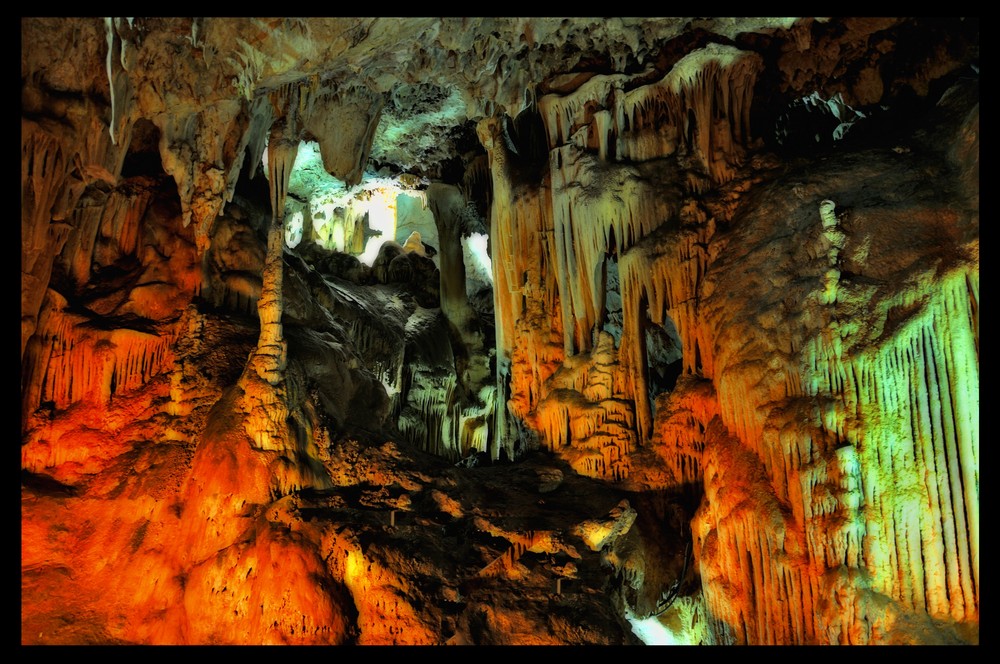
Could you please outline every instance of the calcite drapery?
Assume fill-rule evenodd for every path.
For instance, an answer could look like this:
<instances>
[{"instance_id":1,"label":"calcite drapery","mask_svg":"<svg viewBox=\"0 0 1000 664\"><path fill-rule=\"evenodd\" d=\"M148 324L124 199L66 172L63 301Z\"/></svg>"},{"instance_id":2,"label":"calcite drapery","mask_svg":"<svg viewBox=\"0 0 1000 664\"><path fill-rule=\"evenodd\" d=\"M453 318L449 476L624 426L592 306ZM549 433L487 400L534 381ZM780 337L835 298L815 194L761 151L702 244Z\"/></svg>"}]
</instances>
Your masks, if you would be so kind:
<instances>
[{"instance_id":1,"label":"calcite drapery","mask_svg":"<svg viewBox=\"0 0 1000 664\"><path fill-rule=\"evenodd\" d=\"M53 262L72 233L73 228L68 219L88 186L95 182L115 185L121 169L126 150L111 144L107 133L97 130L100 123L93 111L93 102L86 98L64 103L55 109L55 117L40 116L37 120L21 119L21 290L22 328L21 351L22 357L29 338L35 331L40 308L50 279ZM27 113L41 113L44 103L41 93L29 81L24 88L22 106Z\"/></svg>"},{"instance_id":2,"label":"calcite drapery","mask_svg":"<svg viewBox=\"0 0 1000 664\"><path fill-rule=\"evenodd\" d=\"M702 460L707 500L693 526L700 543L706 601L715 616L724 616L723 641L866 643L922 638L904 633L885 610L886 601L898 602L898 611L929 615L921 629L933 633L933 620L965 620L978 612L978 532L965 524L978 523L978 423L975 415L977 370L969 364L975 345L968 285L978 278L962 267L946 278L940 293L914 308L910 323L889 333L883 342L857 354L847 349L859 328L843 323L815 336L798 354L800 368L790 367L792 378L778 380L790 386L786 396L770 397L771 411L762 418L743 406L761 386L746 385L753 373L745 369L718 383L721 419L755 455L743 457L740 473L758 473L744 491L767 502L758 509L734 510L741 498L721 495L736 483L716 465L734 455L713 447L729 439L717 429L707 440ZM731 585L734 575L723 570L741 569L745 592L721 592L723 578ZM782 516L768 525L744 519L781 511ZM789 608L786 619L773 615L775 598ZM786 538L784 543L760 540L757 532ZM752 562L733 559L734 552L753 557Z\"/></svg>"},{"instance_id":3,"label":"calcite drapery","mask_svg":"<svg viewBox=\"0 0 1000 664\"><path fill-rule=\"evenodd\" d=\"M662 325L669 310L681 333L685 372L701 370L692 311L698 277L704 271L704 249L714 223L696 211L678 209L683 189L702 190L701 179L718 186L731 180L749 142L748 115L753 82L761 64L757 55L714 44L687 56L658 81L641 85L642 76L595 75L567 94L543 96L538 103L550 143L548 175L537 188L514 187L511 182L510 162L498 122L480 124L479 135L490 156L494 199L492 214L499 356L512 359L520 352L511 369L511 415L533 424L548 447L572 446L575 407L537 408L555 386L552 369L542 370L592 350L605 319L605 263L610 255L619 259L624 334L619 347L603 351L607 388L577 401L578 406L612 400L617 415L599 418L588 427L592 432L610 420L638 430L638 441L646 441L652 422L646 387L640 308L648 306L653 322ZM678 273L654 272L656 263L647 257L657 229L674 229L678 222L701 226L680 249L684 252ZM583 472L616 479L628 477L623 465L634 435L611 433L595 446L608 458L582 463ZM533 321L524 308L543 292L542 302L558 306L562 316ZM544 337L561 332L562 352L535 350L552 342ZM692 164L686 171L664 161L675 154ZM532 339L514 351L511 341L516 333ZM511 433L498 429L498 439L507 440ZM585 382L571 388L580 394ZM501 384L506 367L500 363Z\"/></svg>"}]
</instances>

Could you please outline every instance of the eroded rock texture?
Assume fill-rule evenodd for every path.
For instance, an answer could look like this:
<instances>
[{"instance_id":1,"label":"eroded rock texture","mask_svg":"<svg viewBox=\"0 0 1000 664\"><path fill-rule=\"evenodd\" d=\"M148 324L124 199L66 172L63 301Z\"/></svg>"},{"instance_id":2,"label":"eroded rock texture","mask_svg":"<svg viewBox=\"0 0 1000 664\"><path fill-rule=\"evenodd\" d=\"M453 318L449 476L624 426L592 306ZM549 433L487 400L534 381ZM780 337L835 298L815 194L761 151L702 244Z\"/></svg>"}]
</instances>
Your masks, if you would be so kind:
<instances>
[{"instance_id":1,"label":"eroded rock texture","mask_svg":"<svg viewBox=\"0 0 1000 664\"><path fill-rule=\"evenodd\" d=\"M979 28L977 19L850 19L24 18L22 22L21 331L21 639L23 644L634 644L657 642L650 625L680 644L970 644L979 642Z\"/></svg>"}]
</instances>

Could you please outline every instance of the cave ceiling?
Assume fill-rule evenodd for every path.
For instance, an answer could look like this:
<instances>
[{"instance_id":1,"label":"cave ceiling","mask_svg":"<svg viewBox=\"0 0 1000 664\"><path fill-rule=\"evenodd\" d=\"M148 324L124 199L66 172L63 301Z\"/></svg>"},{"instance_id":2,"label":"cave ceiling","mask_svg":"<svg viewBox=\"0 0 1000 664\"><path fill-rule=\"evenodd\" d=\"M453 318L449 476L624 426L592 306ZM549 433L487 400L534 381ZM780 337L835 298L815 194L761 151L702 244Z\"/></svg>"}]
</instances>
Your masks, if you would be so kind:
<instances>
[{"instance_id":1,"label":"cave ceiling","mask_svg":"<svg viewBox=\"0 0 1000 664\"><path fill-rule=\"evenodd\" d=\"M233 160L226 147L216 156L195 133L228 132L241 103L253 117L267 111L254 102L291 85L348 96L369 95L380 100L366 172L386 176L406 174L423 181L454 178L480 148L473 123L489 115L514 118L545 94L567 95L592 77L614 72L630 74L632 87L661 77L688 53L713 42L763 54L765 61L753 110L759 136L772 135L775 122L794 101L814 93L828 100L839 93L844 104L856 108L880 105L884 108L925 95L935 80L978 58L975 21L883 18L475 18L162 18L70 19L53 17L22 19L22 77L25 81L23 107L30 113L36 89L92 97L112 106L111 132L129 125L128 117L150 119L164 135L173 126L172 142L189 142L205 163ZM945 40L925 49L908 41L904 52L895 43L925 31L944 34ZM208 186L193 176L194 199ZM338 184L310 182L301 192ZM132 139L140 149L143 136L134 130ZM126 70L128 84L119 83Z\"/></svg>"}]
</instances>

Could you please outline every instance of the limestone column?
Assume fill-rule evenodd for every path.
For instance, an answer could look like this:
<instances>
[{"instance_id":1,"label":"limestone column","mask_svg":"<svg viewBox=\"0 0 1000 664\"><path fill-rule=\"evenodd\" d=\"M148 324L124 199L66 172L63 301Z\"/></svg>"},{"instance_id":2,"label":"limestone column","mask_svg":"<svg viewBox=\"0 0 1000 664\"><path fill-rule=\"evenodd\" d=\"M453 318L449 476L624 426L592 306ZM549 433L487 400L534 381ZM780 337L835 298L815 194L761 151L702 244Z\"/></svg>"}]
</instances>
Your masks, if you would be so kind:
<instances>
[{"instance_id":1,"label":"limestone column","mask_svg":"<svg viewBox=\"0 0 1000 664\"><path fill-rule=\"evenodd\" d=\"M513 198L508 171L508 154L502 138L500 124L496 118L490 117L480 121L477 126L477 134L481 144L487 152L493 191L493 199L490 211L490 238L494 279L494 298L496 349L496 405L494 425L494 440L491 456L495 461L499 456L499 451L502 446L510 459L514 457L512 433L517 425L507 420L510 416L508 409L510 370L510 355L515 319L512 297L521 297L513 292L514 283L509 274L511 258L511 237L512 227L511 202Z\"/></svg>"},{"instance_id":2,"label":"limestone column","mask_svg":"<svg viewBox=\"0 0 1000 664\"><path fill-rule=\"evenodd\" d=\"M268 147L269 180L272 216L268 232L267 251L262 277L262 288L258 309L261 329L257 349L252 360L253 367L259 376L274 386L281 380L286 364L286 344L283 338L281 319L282 313L283 255L284 231L283 227L284 209L289 179L297 155L298 139L289 135L284 121L280 121L273 126Z\"/></svg>"},{"instance_id":3,"label":"limestone column","mask_svg":"<svg viewBox=\"0 0 1000 664\"><path fill-rule=\"evenodd\" d=\"M463 214L465 207L465 198L456 186L439 183L434 183L427 188L427 200L434 217L439 239L440 289L441 310L450 323L461 335L464 341L469 342L469 326L473 318L473 312L468 302L466 290L466 276L463 249L461 239L464 231Z\"/></svg>"}]
</instances>

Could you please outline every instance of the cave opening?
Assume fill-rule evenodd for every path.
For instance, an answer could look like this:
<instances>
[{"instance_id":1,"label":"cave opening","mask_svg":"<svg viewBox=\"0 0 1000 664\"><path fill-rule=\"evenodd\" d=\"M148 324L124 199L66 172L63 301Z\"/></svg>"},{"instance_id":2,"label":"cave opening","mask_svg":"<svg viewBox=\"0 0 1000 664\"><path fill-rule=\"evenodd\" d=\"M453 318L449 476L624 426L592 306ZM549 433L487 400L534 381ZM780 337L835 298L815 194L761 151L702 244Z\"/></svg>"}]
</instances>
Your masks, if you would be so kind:
<instances>
[{"instance_id":1,"label":"cave opening","mask_svg":"<svg viewBox=\"0 0 1000 664\"><path fill-rule=\"evenodd\" d=\"M599 328L610 334L614 340L616 347L620 347L623 328L623 309L620 288L620 281L617 254L610 250L602 264L602 278L599 282L603 288L603 317ZM614 234L612 230L610 243L613 249L614 239Z\"/></svg>"},{"instance_id":2,"label":"cave opening","mask_svg":"<svg viewBox=\"0 0 1000 664\"><path fill-rule=\"evenodd\" d=\"M699 593L701 583L693 555L693 543L690 522L697 506L683 490L673 489L628 493L629 502L636 512L635 523L616 548L616 553L630 562L624 567L632 569L632 574L617 574L614 580L614 591L622 605L623 616L630 624L634 633L647 645L680 645L698 643L700 629L693 628L697 621L691 599Z\"/></svg>"},{"instance_id":3,"label":"cave opening","mask_svg":"<svg viewBox=\"0 0 1000 664\"><path fill-rule=\"evenodd\" d=\"M862 127L868 123L871 112L866 113L847 104L839 92L826 100L815 91L811 94L791 101L785 110L775 120L774 139L781 148L790 153L800 154L817 149L826 149L845 142L848 137L852 138L858 134L856 127Z\"/></svg>"},{"instance_id":4,"label":"cave opening","mask_svg":"<svg viewBox=\"0 0 1000 664\"><path fill-rule=\"evenodd\" d=\"M683 371L682 345L679 334L675 325L668 315L664 314L662 325L651 320L645 298L640 307L640 330L646 379L647 397L649 401L651 413L655 413L657 396L663 393L672 391Z\"/></svg>"},{"instance_id":5,"label":"cave opening","mask_svg":"<svg viewBox=\"0 0 1000 664\"><path fill-rule=\"evenodd\" d=\"M133 125L129 147L122 163L121 177L125 179L137 176L161 177L164 171L159 150L160 132L153 122L145 118L139 118Z\"/></svg>"},{"instance_id":6,"label":"cave opening","mask_svg":"<svg viewBox=\"0 0 1000 664\"><path fill-rule=\"evenodd\" d=\"M505 116L502 125L504 138L510 155L511 173L515 181L527 184L539 183L548 171L549 165L549 154L547 134L544 121L534 101L528 104L513 118Z\"/></svg>"}]
</instances>

